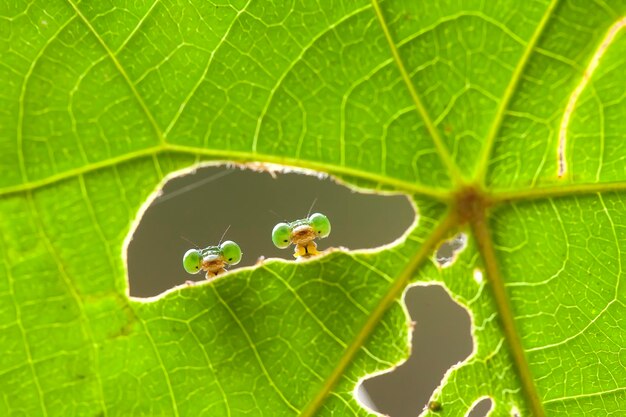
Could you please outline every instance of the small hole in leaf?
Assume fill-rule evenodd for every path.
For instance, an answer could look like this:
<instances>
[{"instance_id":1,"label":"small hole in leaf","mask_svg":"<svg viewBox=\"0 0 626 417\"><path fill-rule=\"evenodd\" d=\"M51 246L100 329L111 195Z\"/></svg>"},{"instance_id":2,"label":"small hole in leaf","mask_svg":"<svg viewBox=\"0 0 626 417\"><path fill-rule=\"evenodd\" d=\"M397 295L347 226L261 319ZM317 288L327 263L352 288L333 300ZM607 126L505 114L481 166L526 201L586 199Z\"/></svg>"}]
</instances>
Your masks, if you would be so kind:
<instances>
[{"instance_id":1,"label":"small hole in leaf","mask_svg":"<svg viewBox=\"0 0 626 417\"><path fill-rule=\"evenodd\" d=\"M363 385L375 407L373 410L391 417L415 417L426 407L433 392L440 383L446 371L452 366L465 359L471 354L473 347L470 318L468 312L453 300L440 285L411 287L406 293L405 301L411 317L416 322L412 335L412 351L408 360L389 373L378 375L364 381ZM441 408L445 411L445 404L441 404Z\"/></svg>"},{"instance_id":2,"label":"small hole in leaf","mask_svg":"<svg viewBox=\"0 0 626 417\"><path fill-rule=\"evenodd\" d=\"M484 275L481 269L477 268L475 268L473 272L473 277L476 283L480 285L482 284L484 279Z\"/></svg>"},{"instance_id":3,"label":"small hole in leaf","mask_svg":"<svg viewBox=\"0 0 626 417\"><path fill-rule=\"evenodd\" d=\"M492 409L493 405L493 400L489 397L484 397L474 402L474 403L466 415L468 417L486 417Z\"/></svg>"},{"instance_id":4,"label":"small hole in leaf","mask_svg":"<svg viewBox=\"0 0 626 417\"><path fill-rule=\"evenodd\" d=\"M329 178L299 173L277 173L273 175L240 167L206 166L193 171L187 171L169 179L143 213L128 244L127 253L130 295L138 297L153 296L189 280L204 281L204 271L194 275L187 274L182 267L182 255L195 245L202 247L217 245L224 231L230 226L223 239L237 242L244 254L240 263L228 269L254 265L262 255L266 258L277 257L293 260L293 247L278 250L271 241L272 228L279 222L305 218L313 201L318 198L311 211L327 214L332 226L330 237L317 241L320 251L336 246L354 249L373 248L390 243L402 236L415 220L416 214L413 206L406 196L357 192Z\"/></svg>"},{"instance_id":5,"label":"small hole in leaf","mask_svg":"<svg viewBox=\"0 0 626 417\"><path fill-rule=\"evenodd\" d=\"M438 264L440 266L443 268L451 266L454 262L459 253L463 251L467 244L467 235L464 233L459 233L452 238L443 242L439 247L436 253L435 257Z\"/></svg>"},{"instance_id":6,"label":"small hole in leaf","mask_svg":"<svg viewBox=\"0 0 626 417\"><path fill-rule=\"evenodd\" d=\"M519 408L517 406L513 406L511 410L511 417L521 417L521 414Z\"/></svg>"}]
</instances>

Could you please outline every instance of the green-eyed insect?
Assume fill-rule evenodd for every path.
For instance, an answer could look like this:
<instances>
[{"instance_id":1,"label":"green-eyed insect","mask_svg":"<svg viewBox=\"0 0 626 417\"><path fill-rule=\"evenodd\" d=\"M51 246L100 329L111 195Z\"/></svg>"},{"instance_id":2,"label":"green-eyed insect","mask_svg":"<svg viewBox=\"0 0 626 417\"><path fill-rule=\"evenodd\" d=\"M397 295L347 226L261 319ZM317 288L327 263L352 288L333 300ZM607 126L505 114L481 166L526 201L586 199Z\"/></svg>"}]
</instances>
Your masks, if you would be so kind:
<instances>
[{"instance_id":1,"label":"green-eyed insect","mask_svg":"<svg viewBox=\"0 0 626 417\"><path fill-rule=\"evenodd\" d=\"M289 223L282 222L276 225L272 232L272 240L275 246L282 249L286 248L292 244L295 244L295 250L294 257L307 257L319 254L316 243L313 241L317 238L325 238L330 234L331 228L330 222L326 216L320 213L314 213L306 218L297 220Z\"/></svg>"},{"instance_id":2,"label":"green-eyed insect","mask_svg":"<svg viewBox=\"0 0 626 417\"><path fill-rule=\"evenodd\" d=\"M195 274L202 270L206 271L206 278L209 279L225 272L225 267L229 265L235 265L240 262L242 255L241 249L235 242L228 240L216 246L209 246L203 249L189 249L185 254L183 258L183 266L186 271L191 274Z\"/></svg>"}]
</instances>

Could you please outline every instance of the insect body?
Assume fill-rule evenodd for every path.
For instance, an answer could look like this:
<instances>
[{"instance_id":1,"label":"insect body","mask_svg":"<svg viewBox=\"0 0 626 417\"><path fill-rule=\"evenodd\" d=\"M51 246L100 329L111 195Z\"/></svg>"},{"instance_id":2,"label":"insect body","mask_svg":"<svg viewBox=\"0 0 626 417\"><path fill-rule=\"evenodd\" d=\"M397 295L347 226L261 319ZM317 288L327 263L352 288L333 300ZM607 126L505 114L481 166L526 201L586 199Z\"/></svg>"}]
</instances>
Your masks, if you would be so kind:
<instances>
[{"instance_id":1,"label":"insect body","mask_svg":"<svg viewBox=\"0 0 626 417\"><path fill-rule=\"evenodd\" d=\"M307 218L294 221L290 223L280 223L275 226L272 232L272 240L275 246L282 249L286 248L291 244L295 244L295 250L294 257L307 257L319 254L316 243L313 241L317 238L325 238L330 234L331 228L330 222L326 216L320 213L315 213Z\"/></svg>"},{"instance_id":2,"label":"insect body","mask_svg":"<svg viewBox=\"0 0 626 417\"><path fill-rule=\"evenodd\" d=\"M202 270L206 271L206 278L209 279L225 272L225 267L229 265L235 265L240 262L242 255L240 247L234 241L226 241L217 246L210 246L203 249L191 249L186 252L183 258L183 266L186 271L191 274L195 274Z\"/></svg>"}]
</instances>

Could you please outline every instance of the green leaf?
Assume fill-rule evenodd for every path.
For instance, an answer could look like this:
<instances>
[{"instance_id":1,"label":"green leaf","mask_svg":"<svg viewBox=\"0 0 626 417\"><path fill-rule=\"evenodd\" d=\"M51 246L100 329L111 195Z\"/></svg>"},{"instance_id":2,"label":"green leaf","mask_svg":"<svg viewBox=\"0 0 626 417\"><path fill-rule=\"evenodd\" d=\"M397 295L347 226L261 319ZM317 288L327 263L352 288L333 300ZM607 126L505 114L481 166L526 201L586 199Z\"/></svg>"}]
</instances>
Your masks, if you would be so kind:
<instances>
[{"instance_id":1,"label":"green leaf","mask_svg":"<svg viewBox=\"0 0 626 417\"><path fill-rule=\"evenodd\" d=\"M295 3L234 1L227 3L156 1L140 2L38 0L0 4L0 333L0 414L57 416L198 415L368 415L352 396L356 383L368 374L389 369L409 355L407 319L401 297L409 283L441 284L472 313L475 351L467 361L451 369L433 396L443 407L423 414L462 416L476 400L487 395L495 401L492 415L622 415L626 410L626 317L622 266L626 244L626 188L623 75L626 57L626 2L541 1L533 2L446 2L362 1L328 5L312 1ZM277 163L327 172L357 187L404 192L414 200L420 217L399 243L376 251L336 251L304 263L271 260L253 268L243 268L202 286L175 289L151 301L128 298L123 243L142 205L168 174L205 160ZM438 268L432 254L441 242L461 230L470 234L468 245L449 268Z\"/></svg>"}]
</instances>

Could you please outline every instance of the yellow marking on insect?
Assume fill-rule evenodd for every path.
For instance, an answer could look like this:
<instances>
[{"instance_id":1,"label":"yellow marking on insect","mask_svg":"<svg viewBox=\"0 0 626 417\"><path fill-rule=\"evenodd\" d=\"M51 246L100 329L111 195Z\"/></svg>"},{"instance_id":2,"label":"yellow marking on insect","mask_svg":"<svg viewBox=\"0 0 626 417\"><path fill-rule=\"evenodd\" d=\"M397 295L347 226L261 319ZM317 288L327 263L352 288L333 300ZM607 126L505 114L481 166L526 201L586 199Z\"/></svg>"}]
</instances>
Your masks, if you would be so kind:
<instances>
[{"instance_id":1,"label":"yellow marking on insect","mask_svg":"<svg viewBox=\"0 0 626 417\"><path fill-rule=\"evenodd\" d=\"M559 134L559 138L558 153L557 157L558 161L558 177L563 178L567 172L566 151L566 147L567 131L571 116L575 109L578 99L587 85L598 65L600 60L614 40L617 34L626 24L626 16L611 26L605 37L599 47L594 54L584 73L581 81L574 90L568 101L564 115L560 125Z\"/></svg>"},{"instance_id":2,"label":"yellow marking on insect","mask_svg":"<svg viewBox=\"0 0 626 417\"><path fill-rule=\"evenodd\" d=\"M296 258L302 257L305 258L316 255L321 254L317 249L317 244L313 241L311 241L306 244L296 244L295 251L293 255Z\"/></svg>"}]
</instances>

